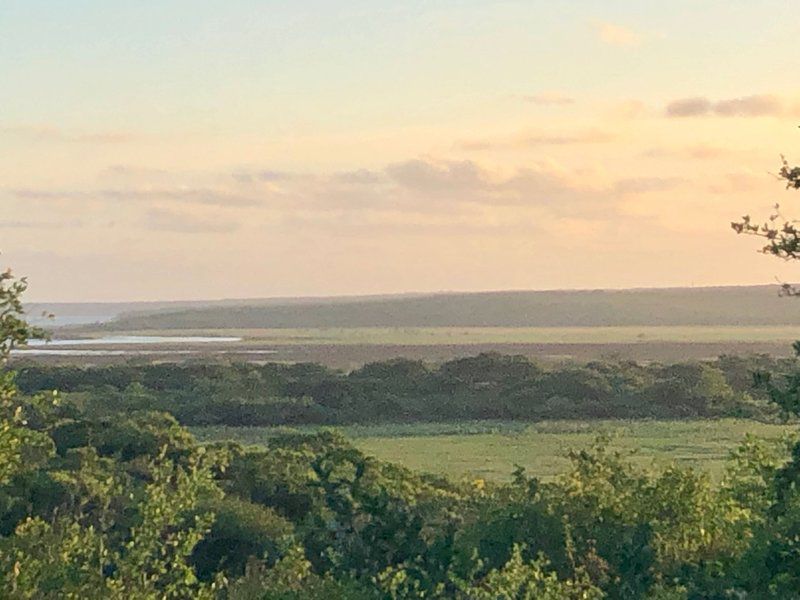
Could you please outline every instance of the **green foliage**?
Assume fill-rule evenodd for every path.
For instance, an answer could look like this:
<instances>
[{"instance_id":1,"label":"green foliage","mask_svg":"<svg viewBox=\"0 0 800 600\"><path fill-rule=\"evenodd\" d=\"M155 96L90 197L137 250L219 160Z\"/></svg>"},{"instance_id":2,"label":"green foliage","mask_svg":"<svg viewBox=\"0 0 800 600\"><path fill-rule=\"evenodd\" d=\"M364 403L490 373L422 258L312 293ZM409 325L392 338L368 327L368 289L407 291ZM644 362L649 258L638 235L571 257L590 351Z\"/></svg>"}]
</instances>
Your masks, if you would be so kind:
<instances>
[{"instance_id":1,"label":"green foliage","mask_svg":"<svg viewBox=\"0 0 800 600\"><path fill-rule=\"evenodd\" d=\"M209 469L200 459L187 469L177 468L162 454L151 468L152 481L145 486L143 500L137 505L138 521L130 530L129 537L122 546L117 559L113 561L113 570L109 584L116 594L140 598L212 597L210 591L200 584L188 560L194 548L211 526L213 515L206 512L187 517L195 511L201 494L214 493L215 488Z\"/></svg>"},{"instance_id":2,"label":"green foliage","mask_svg":"<svg viewBox=\"0 0 800 600\"><path fill-rule=\"evenodd\" d=\"M227 597L232 600L376 600L381 597L377 591L360 585L350 579L334 579L330 575L320 576L313 572L311 564L305 557L302 548L295 546L272 568L267 568L263 562L252 560L247 566L244 576L231 584Z\"/></svg>"},{"instance_id":3,"label":"green foliage","mask_svg":"<svg viewBox=\"0 0 800 600\"><path fill-rule=\"evenodd\" d=\"M199 583L187 559L192 550L210 525L211 515L198 516L186 523L182 516L195 507L199 491L207 488L210 482L206 468L195 467L188 471L175 467L162 459L152 467L153 481L144 488L142 499L131 507L137 512L137 521L122 541L115 541L109 530L110 522L103 517L109 506L94 506L83 517L89 520L100 520L100 526L82 524L80 519L61 517L50 523L40 518L28 518L18 525L13 535L0 541L0 583L11 598L166 598L213 598L212 589Z\"/></svg>"},{"instance_id":4,"label":"green foliage","mask_svg":"<svg viewBox=\"0 0 800 600\"><path fill-rule=\"evenodd\" d=\"M218 493L204 451L193 448L190 437L172 419L155 415L102 424L59 407L58 396L22 400L18 397L13 373L4 371L0 380L0 495L4 536L0 538L0 585L7 598L212 598L212 588L199 582L187 558L210 526L213 515L195 512L200 498ZM41 333L25 324L20 297L26 285L7 272L0 277L0 357L4 365L12 348ZM60 446L50 435L64 430L65 424L73 424L73 436L60 435Z\"/></svg>"},{"instance_id":5,"label":"green foliage","mask_svg":"<svg viewBox=\"0 0 800 600\"><path fill-rule=\"evenodd\" d=\"M264 560L265 564L272 565L283 558L295 542L294 528L291 522L280 516L273 510L262 505L242 500L232 495L215 497L201 503L200 508L201 513L214 515L213 522L208 532L194 548L192 555L192 563L200 579L211 581L221 572L229 578L242 576L249 561L254 557Z\"/></svg>"},{"instance_id":6,"label":"green foliage","mask_svg":"<svg viewBox=\"0 0 800 600\"><path fill-rule=\"evenodd\" d=\"M743 216L740 221L731 223L731 227L738 233L757 236L766 240L761 252L789 260L800 259L800 230L797 226L797 221L786 216L782 213L780 204L776 203L772 214L762 224L754 223L749 215ZM800 167L792 167L784 157L778 176L785 181L787 189L800 189ZM795 295L796 291L790 284L784 284L783 289L787 295Z\"/></svg>"},{"instance_id":7,"label":"green foliage","mask_svg":"<svg viewBox=\"0 0 800 600\"><path fill-rule=\"evenodd\" d=\"M17 389L15 383L15 374L5 369L11 350L16 346L25 344L29 338L45 336L40 329L29 326L25 320L21 297L27 287L26 279L16 279L10 270L0 273L0 484L6 483L16 475L27 469L36 468L42 458L51 451L51 445L45 437L26 427L22 408L17 400Z\"/></svg>"},{"instance_id":8,"label":"green foliage","mask_svg":"<svg viewBox=\"0 0 800 600\"><path fill-rule=\"evenodd\" d=\"M93 527L82 527L78 522L62 519L51 524L39 518L26 520L18 526L12 537L5 538L0 546L0 564L3 568L0 583L8 598L30 599L45 598L97 598L110 597L103 571L108 558L107 551L103 548L102 537Z\"/></svg>"},{"instance_id":9,"label":"green foliage","mask_svg":"<svg viewBox=\"0 0 800 600\"><path fill-rule=\"evenodd\" d=\"M25 278L17 279L9 268L0 274L0 356L5 362L12 349L17 346L26 344L29 339L41 338L45 337L45 333L42 329L29 325L24 318L25 312L22 303L22 296L27 288L27 282Z\"/></svg>"},{"instance_id":10,"label":"green foliage","mask_svg":"<svg viewBox=\"0 0 800 600\"><path fill-rule=\"evenodd\" d=\"M800 448L788 441L770 445L750 438L735 452L723 483L715 486L707 475L673 465L659 470L637 467L603 438L587 449L570 452L571 468L554 482L541 482L518 468L511 483L460 482L419 473L370 457L334 431L274 436L262 449L243 448L233 443L200 446L179 423L195 419L237 423L255 416L267 421L330 422L419 417L430 411L438 418L466 409L471 413L539 418L572 409L594 416L644 410L651 416L723 415L762 400L737 374L748 365L733 360L665 366L602 362L545 370L520 357L485 354L432 368L414 361L380 362L346 374L311 365L159 365L85 369L27 369L20 377L30 391L44 391L43 384L64 384L74 401L55 395L19 396L14 375L6 370L0 383L0 596L12 599L54 598L97 599L411 600L416 598L471 600L672 600L740 598L795 598L800 585ZM0 353L35 333L23 323L19 296L25 285L1 279ZM791 368L781 375L793 386Z\"/></svg>"},{"instance_id":11,"label":"green foliage","mask_svg":"<svg viewBox=\"0 0 800 600\"><path fill-rule=\"evenodd\" d=\"M508 561L502 568L493 570L482 580L474 585L468 585L460 592L465 600L495 600L499 599L518 600L599 600L605 597L604 593L590 582L589 578L584 573L574 579L563 581L559 580L555 572L547 570L547 563L544 559L531 562L525 561L520 547L515 545Z\"/></svg>"},{"instance_id":12,"label":"green foliage","mask_svg":"<svg viewBox=\"0 0 800 600\"><path fill-rule=\"evenodd\" d=\"M317 365L247 364L145 364L79 368L68 366L29 366L22 368L17 379L24 393L37 395L57 385L65 398L88 415L115 420L121 412L131 414L157 410L171 413L182 425L280 426L485 419L551 419L747 417L770 418L776 411L768 403L768 390L753 386L752 372L758 369L791 373L791 362L759 356L669 365L598 361L581 366L567 364L545 369L520 356L487 353L443 363L435 368L417 361L397 360L369 364L348 374Z\"/></svg>"}]
</instances>

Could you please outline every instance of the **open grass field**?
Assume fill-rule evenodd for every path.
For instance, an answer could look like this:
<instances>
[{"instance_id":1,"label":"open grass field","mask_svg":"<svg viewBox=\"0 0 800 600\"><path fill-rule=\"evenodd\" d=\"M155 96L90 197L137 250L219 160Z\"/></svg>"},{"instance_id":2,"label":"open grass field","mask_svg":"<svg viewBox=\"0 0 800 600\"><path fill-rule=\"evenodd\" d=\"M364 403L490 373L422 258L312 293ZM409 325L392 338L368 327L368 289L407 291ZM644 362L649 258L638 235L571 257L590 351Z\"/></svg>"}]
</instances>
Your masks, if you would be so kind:
<instances>
[{"instance_id":1,"label":"open grass field","mask_svg":"<svg viewBox=\"0 0 800 600\"><path fill-rule=\"evenodd\" d=\"M587 448L600 435L611 436L611 447L630 455L632 461L644 466L675 463L705 470L718 480L723 473L726 457L748 434L775 439L796 431L798 426L765 424L752 421L727 419L695 421L558 421L535 423L483 421L474 422L357 426L338 428L363 451L384 460L397 462L413 469L456 477L472 477L493 480L507 480L517 464L525 467L528 473L546 479L556 476L568 468L568 450ZM284 429L259 427L202 427L191 429L200 441L234 440L246 445L258 445ZM315 428L298 428L304 432Z\"/></svg>"}]
</instances>

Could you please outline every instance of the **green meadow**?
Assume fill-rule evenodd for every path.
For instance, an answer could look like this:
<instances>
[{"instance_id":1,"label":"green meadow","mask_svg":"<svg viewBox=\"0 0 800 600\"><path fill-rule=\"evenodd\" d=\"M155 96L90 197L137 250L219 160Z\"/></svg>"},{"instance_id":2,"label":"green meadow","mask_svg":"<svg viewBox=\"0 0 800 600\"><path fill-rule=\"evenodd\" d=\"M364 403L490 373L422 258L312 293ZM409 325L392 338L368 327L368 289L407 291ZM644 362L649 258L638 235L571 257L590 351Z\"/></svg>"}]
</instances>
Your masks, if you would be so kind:
<instances>
[{"instance_id":1,"label":"green meadow","mask_svg":"<svg viewBox=\"0 0 800 600\"><path fill-rule=\"evenodd\" d=\"M717 480L723 474L727 457L749 434L761 438L778 439L797 430L795 426L731 419L684 421L557 421L534 423L486 421L355 426L336 428L354 441L355 445L368 454L421 471L456 477L482 478L499 481L508 480L517 465L524 467L529 474L548 479L566 471L569 465L568 452L589 447L600 436L607 438L611 447L630 457L633 462L645 466L662 466L674 463L707 471ZM261 445L278 433L290 431L312 431L319 428L303 427L294 429L262 427L197 427L191 429L199 441L233 440L246 445Z\"/></svg>"}]
</instances>

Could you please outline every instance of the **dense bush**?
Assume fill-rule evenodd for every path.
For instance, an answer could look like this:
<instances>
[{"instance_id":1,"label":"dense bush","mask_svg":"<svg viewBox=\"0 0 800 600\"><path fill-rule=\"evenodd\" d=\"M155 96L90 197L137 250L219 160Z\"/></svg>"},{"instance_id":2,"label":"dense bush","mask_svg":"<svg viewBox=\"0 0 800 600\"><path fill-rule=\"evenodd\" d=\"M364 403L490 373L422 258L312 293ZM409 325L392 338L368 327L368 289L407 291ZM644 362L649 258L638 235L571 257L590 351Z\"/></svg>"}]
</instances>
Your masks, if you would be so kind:
<instances>
[{"instance_id":1,"label":"dense bush","mask_svg":"<svg viewBox=\"0 0 800 600\"><path fill-rule=\"evenodd\" d=\"M700 418L730 416L764 418L775 415L776 409L768 402L766 389L754 386L753 371L790 372L795 360L764 357L722 357L715 361L667 365L624 362L592 362L584 365L570 364L545 369L520 356L485 354L447 362L436 367L405 359L369 364L348 374L312 364L147 364L86 367L29 365L20 367L16 382L25 394L38 394L56 387L86 413L105 416L147 410L171 412L183 425L270 425L337 424L386 421L422 421L484 419Z\"/></svg>"}]
</instances>

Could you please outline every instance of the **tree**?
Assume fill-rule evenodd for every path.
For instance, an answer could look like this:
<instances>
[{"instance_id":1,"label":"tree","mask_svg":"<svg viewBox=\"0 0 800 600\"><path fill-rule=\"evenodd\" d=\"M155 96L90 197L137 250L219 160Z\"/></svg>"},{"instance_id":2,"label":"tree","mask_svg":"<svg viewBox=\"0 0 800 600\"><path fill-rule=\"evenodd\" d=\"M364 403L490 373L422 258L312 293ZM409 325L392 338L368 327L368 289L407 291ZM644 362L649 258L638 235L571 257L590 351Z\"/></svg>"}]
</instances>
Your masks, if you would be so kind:
<instances>
[{"instance_id":1,"label":"tree","mask_svg":"<svg viewBox=\"0 0 800 600\"><path fill-rule=\"evenodd\" d=\"M752 219L750 215L745 215L738 221L732 222L731 226L736 233L760 237L767 241L760 251L786 260L800 260L800 220L787 217L782 211L780 203L776 203L773 208L773 212L760 224ZM782 158L782 165L778 173L778 178L784 181L787 189L800 190L800 167L790 165L784 156ZM792 284L786 283L782 285L782 292L787 295L796 295L800 293Z\"/></svg>"},{"instance_id":2,"label":"tree","mask_svg":"<svg viewBox=\"0 0 800 600\"><path fill-rule=\"evenodd\" d=\"M789 218L782 211L780 203L775 203L773 211L763 223L759 224L748 215L744 215L739 221L732 222L731 226L736 233L759 237L767 240L760 251L786 260L800 260L800 219ZM783 377L783 382L776 383L769 373L756 373L756 381L768 389L771 399L788 415L800 415L800 373L791 373ZM790 165L784 156L782 158L782 165L778 173L779 179L783 180L787 189L800 190L800 167ZM800 296L800 289L789 283L782 283L781 293L788 296ZM800 340L794 343L795 353L800 357Z\"/></svg>"},{"instance_id":3,"label":"tree","mask_svg":"<svg viewBox=\"0 0 800 600\"><path fill-rule=\"evenodd\" d=\"M746 567L753 564L762 564L764 568L754 569L750 577L753 587L758 590L768 590L771 597L796 597L800 579L800 546L798 533L800 526L800 447L799 443L794 446L791 459L776 471L768 492L770 500L764 523L756 530L754 542L744 563ZM761 224L755 223L748 214L730 225L738 234L753 235L767 240L760 251L788 261L800 259L800 219L789 218L782 211L780 203L776 203L772 214ZM783 411L786 416L800 416L800 372L794 371L776 378L767 373L756 373L756 380L767 388L771 398ZM782 156L782 165L778 175L785 183L787 189L800 190L800 167L792 166ZM783 283L781 291L786 296L800 296L800 289L789 283ZM800 340L794 343L795 353L800 357Z\"/></svg>"},{"instance_id":4,"label":"tree","mask_svg":"<svg viewBox=\"0 0 800 600\"><path fill-rule=\"evenodd\" d=\"M56 444L48 433L58 416L44 404L58 404L58 396L22 401L18 394L14 372L6 367L12 350L32 338L42 338L45 332L26 323L21 297L27 286L25 279L16 279L9 269L0 275L0 478L0 496L4 509L17 503L29 507L18 521L12 535L0 537L0 589L4 598L214 598L214 585L199 582L189 561L193 549L211 527L213 513L197 511L201 498L220 494L212 475L214 459L198 448L178 459L170 437L182 438L174 432L157 421L135 431L139 441L164 440L164 445L148 456L144 451L132 458L139 461L132 469L139 477L131 477L121 451L113 453L113 458L99 459L96 447L88 445L67 450L65 459L55 455ZM30 497L14 498L14 490L29 490L30 477L49 480L48 502L64 500L41 516L32 513L34 502Z\"/></svg>"},{"instance_id":5,"label":"tree","mask_svg":"<svg viewBox=\"0 0 800 600\"><path fill-rule=\"evenodd\" d=\"M44 337L44 332L40 329L32 327L25 321L21 297L27 287L27 280L14 278L13 272L9 269L0 274L0 370L0 450L0 484L7 483L14 475L27 468L35 467L41 459L52 452L52 445L46 437L24 427L24 416L22 408L17 402L17 390L14 379L14 373L7 369L7 362L13 348L26 343L28 339Z\"/></svg>"}]
</instances>

